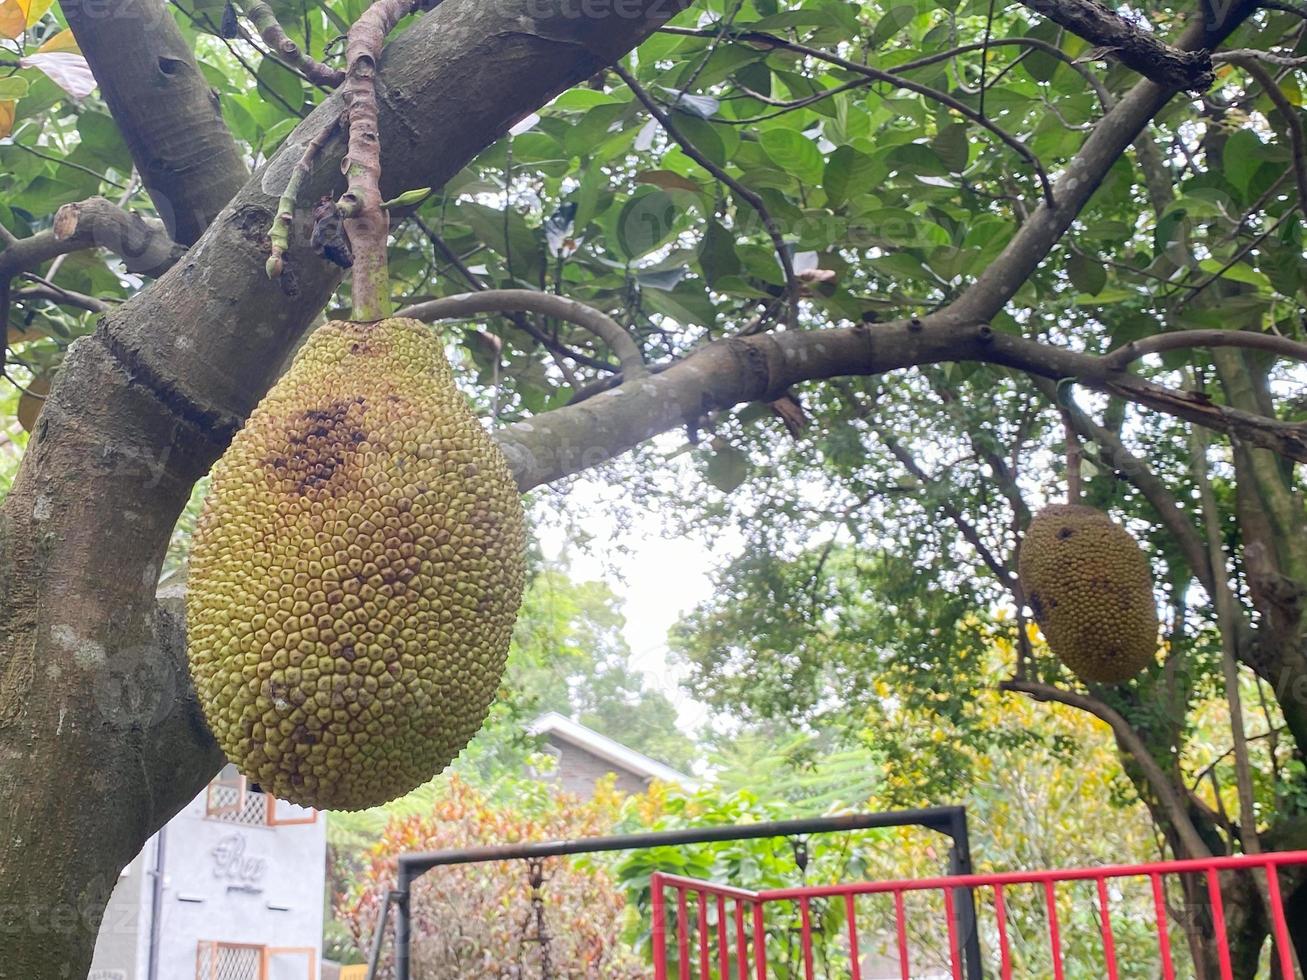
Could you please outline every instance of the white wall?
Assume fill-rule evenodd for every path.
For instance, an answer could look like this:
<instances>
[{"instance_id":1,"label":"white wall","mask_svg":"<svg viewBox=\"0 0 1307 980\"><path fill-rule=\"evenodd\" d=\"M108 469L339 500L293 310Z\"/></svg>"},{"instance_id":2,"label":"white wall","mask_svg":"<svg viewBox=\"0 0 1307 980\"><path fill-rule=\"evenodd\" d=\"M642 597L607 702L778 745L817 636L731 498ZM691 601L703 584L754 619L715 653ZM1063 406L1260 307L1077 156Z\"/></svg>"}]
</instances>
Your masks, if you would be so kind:
<instances>
[{"instance_id":1,"label":"white wall","mask_svg":"<svg viewBox=\"0 0 1307 980\"><path fill-rule=\"evenodd\" d=\"M245 825L205 818L206 796L201 794L167 825L164 888L161 908L158 980L185 980L196 976L197 944L203 940L281 947L310 947L315 965L320 958L325 880L325 817L320 813L315 823L286 826ZM133 936L101 931L93 968L124 970L121 980L145 980L152 881L146 872L153 864L154 844L152 840L116 889L109 908L137 906ZM268 972L271 980L308 980L303 957L274 959ZM277 814L282 819L307 813L279 802ZM130 946L137 947L136 963L124 963Z\"/></svg>"}]
</instances>

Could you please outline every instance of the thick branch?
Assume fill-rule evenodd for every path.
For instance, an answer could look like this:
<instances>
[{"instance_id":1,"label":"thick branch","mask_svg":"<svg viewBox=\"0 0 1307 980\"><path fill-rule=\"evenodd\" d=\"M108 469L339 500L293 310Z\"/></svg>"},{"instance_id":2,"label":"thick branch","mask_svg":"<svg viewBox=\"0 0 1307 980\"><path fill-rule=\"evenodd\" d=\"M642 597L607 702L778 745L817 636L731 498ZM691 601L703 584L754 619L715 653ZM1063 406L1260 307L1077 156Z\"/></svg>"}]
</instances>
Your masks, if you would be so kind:
<instances>
[{"instance_id":1,"label":"thick branch","mask_svg":"<svg viewBox=\"0 0 1307 980\"><path fill-rule=\"evenodd\" d=\"M1054 189L1056 205L1040 204L1000 254L952 307L954 313L974 320L989 320L998 313L1050 253L1093 194L1112 166L1138 137L1153 116L1172 98L1175 90L1146 79L1136 84L1119 102L1096 123L1091 134L1065 168ZM1179 49L1214 48L1257 8L1250 0L1238 0L1221 23L1210 28L1200 22L1191 25L1176 44Z\"/></svg>"},{"instance_id":2,"label":"thick branch","mask_svg":"<svg viewBox=\"0 0 1307 980\"><path fill-rule=\"evenodd\" d=\"M107 5L97 0L61 0L61 8L98 82L101 93L123 135L140 176L172 238L190 246L245 182L247 171L237 145L223 122L217 99L202 74L192 52L162 0L123 0Z\"/></svg>"},{"instance_id":3,"label":"thick branch","mask_svg":"<svg viewBox=\"0 0 1307 980\"><path fill-rule=\"evenodd\" d=\"M406 307L395 314L429 322L489 313L533 312L551 316L587 330L607 345L618 356L624 380L636 379L648 373L641 351L629 333L618 323L602 311L564 296L523 289L504 289L472 292L443 297Z\"/></svg>"},{"instance_id":4,"label":"thick branch","mask_svg":"<svg viewBox=\"0 0 1307 980\"><path fill-rule=\"evenodd\" d=\"M1207 90L1215 80L1209 52L1183 50L1166 44L1154 34L1093 0L1020 0L1024 5L1105 50L1102 54L1107 54L1160 85L1177 90Z\"/></svg>"},{"instance_id":5,"label":"thick branch","mask_svg":"<svg viewBox=\"0 0 1307 980\"><path fill-rule=\"evenodd\" d=\"M173 241L162 226L123 209L102 197L95 197L82 202L64 205L57 213L52 228L13 242L0 252L0 277L12 277L22 272L32 271L58 256L89 248L103 248L122 258L128 271L156 277L169 268L185 253L185 249Z\"/></svg>"},{"instance_id":6,"label":"thick branch","mask_svg":"<svg viewBox=\"0 0 1307 980\"><path fill-rule=\"evenodd\" d=\"M816 331L793 331L717 341L672 364L655 366L638 384L625 384L503 430L499 436L523 490L559 479L613 458L659 433L695 422L708 412L751 401L772 401L788 388L803 382L845 376L879 374L919 365L952 361L976 361L999 364L1052 380L1073 379L1082 384L1241 438L1295 459L1307 461L1307 425L1283 422L1215 403L1203 395L1171 389L1113 369L1105 358L1052 347L944 313L921 319Z\"/></svg>"},{"instance_id":7,"label":"thick branch","mask_svg":"<svg viewBox=\"0 0 1307 980\"><path fill-rule=\"evenodd\" d=\"M1185 801L1178 795L1172 782L1158 764L1139 735L1124 717L1099 699L1038 682L1026 680L1010 680L1000 685L1003 690L1022 693L1038 701L1060 703L1094 715L1109 726L1117 740L1126 750L1142 772L1172 821L1190 857L1210 857L1211 852L1192 822Z\"/></svg>"}]
</instances>

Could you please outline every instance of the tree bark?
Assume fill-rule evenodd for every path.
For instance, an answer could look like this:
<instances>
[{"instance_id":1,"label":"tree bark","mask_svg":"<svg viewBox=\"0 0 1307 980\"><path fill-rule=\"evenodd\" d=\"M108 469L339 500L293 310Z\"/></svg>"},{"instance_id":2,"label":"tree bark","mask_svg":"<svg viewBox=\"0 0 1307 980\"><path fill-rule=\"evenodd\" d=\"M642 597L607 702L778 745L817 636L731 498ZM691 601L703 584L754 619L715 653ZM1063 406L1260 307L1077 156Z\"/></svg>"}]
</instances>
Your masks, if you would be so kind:
<instances>
[{"instance_id":1,"label":"tree bark","mask_svg":"<svg viewBox=\"0 0 1307 980\"><path fill-rule=\"evenodd\" d=\"M193 243L249 176L239 150L223 120L217 98L204 79L195 58L163 0L61 0L61 8L99 84L100 91L122 133L143 182L172 237L187 246Z\"/></svg>"}]
</instances>

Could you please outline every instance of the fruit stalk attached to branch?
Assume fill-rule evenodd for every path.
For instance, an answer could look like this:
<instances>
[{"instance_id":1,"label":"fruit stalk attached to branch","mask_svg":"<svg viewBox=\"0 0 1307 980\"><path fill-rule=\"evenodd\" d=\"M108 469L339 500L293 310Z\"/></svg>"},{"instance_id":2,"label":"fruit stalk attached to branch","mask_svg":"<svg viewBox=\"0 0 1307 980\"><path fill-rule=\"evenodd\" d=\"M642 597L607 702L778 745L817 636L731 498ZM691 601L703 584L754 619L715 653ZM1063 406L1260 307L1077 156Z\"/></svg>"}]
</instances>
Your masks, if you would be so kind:
<instances>
[{"instance_id":1,"label":"fruit stalk attached to branch","mask_svg":"<svg viewBox=\"0 0 1307 980\"><path fill-rule=\"evenodd\" d=\"M348 106L349 144L342 166L349 183L337 206L344 219L355 257L352 279L354 320L364 323L386 318L391 310L387 269L387 241L390 223L380 191L381 160L376 87L376 67L387 36L401 19L422 5L418 0L378 0L358 19L349 32L346 54L345 98Z\"/></svg>"}]
</instances>

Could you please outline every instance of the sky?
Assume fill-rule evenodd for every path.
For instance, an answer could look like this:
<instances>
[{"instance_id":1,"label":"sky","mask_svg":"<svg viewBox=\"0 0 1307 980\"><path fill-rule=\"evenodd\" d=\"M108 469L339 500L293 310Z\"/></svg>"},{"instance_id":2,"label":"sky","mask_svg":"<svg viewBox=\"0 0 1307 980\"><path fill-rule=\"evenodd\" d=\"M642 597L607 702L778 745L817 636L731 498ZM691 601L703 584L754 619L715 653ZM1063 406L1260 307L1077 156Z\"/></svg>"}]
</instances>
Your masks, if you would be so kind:
<instances>
[{"instance_id":1,"label":"sky","mask_svg":"<svg viewBox=\"0 0 1307 980\"><path fill-rule=\"evenodd\" d=\"M611 547L591 545L592 554L570 546L564 529L553 523L537 524L536 530L543 553L550 561L565 560L573 580L605 580L622 601L626 622L624 634L632 652L632 666L643 672L652 686L666 694L678 708L678 726L692 735L709 717L706 708L686 695L678 686L679 673L669 661L667 635L669 628L684 614L711 596L711 574L716 565L735 554L741 545L736 535L725 535L710 546L700 539L675 536L655 509L638 510L626 529L620 529L604 504L612 489L593 481L581 480L569 491L566 508L595 542L611 542Z\"/></svg>"}]
</instances>

